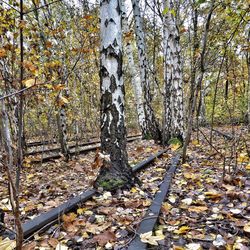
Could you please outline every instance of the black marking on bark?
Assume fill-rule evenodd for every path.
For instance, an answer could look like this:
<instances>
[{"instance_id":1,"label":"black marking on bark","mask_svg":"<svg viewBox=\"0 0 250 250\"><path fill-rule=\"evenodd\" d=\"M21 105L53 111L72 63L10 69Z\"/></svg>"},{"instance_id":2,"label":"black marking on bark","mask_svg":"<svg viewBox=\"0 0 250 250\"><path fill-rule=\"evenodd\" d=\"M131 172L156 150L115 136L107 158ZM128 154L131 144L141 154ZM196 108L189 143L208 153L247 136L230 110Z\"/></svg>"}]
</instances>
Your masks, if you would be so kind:
<instances>
[{"instance_id":1,"label":"black marking on bark","mask_svg":"<svg viewBox=\"0 0 250 250\"><path fill-rule=\"evenodd\" d=\"M113 42L113 46L116 47L118 45L116 37Z\"/></svg>"},{"instance_id":2,"label":"black marking on bark","mask_svg":"<svg viewBox=\"0 0 250 250\"><path fill-rule=\"evenodd\" d=\"M123 59L122 61L122 52L123 51L119 50L118 57L118 64L117 71L118 79L120 80L122 76L122 72L123 74L122 69L122 65L123 67L122 63ZM124 93L125 93L123 88L122 91ZM124 85L123 86L124 88Z\"/></svg>"},{"instance_id":3,"label":"black marking on bark","mask_svg":"<svg viewBox=\"0 0 250 250\"><path fill-rule=\"evenodd\" d=\"M108 77L109 75L109 73L107 69L105 68L107 67L102 66L100 71L101 77Z\"/></svg>"},{"instance_id":4,"label":"black marking on bark","mask_svg":"<svg viewBox=\"0 0 250 250\"><path fill-rule=\"evenodd\" d=\"M107 27L109 23L109 20L107 18L104 23L105 27Z\"/></svg>"},{"instance_id":5,"label":"black marking on bark","mask_svg":"<svg viewBox=\"0 0 250 250\"><path fill-rule=\"evenodd\" d=\"M111 93L114 93L117 88L116 79L114 75L112 75L110 79L111 83L110 87Z\"/></svg>"}]
</instances>

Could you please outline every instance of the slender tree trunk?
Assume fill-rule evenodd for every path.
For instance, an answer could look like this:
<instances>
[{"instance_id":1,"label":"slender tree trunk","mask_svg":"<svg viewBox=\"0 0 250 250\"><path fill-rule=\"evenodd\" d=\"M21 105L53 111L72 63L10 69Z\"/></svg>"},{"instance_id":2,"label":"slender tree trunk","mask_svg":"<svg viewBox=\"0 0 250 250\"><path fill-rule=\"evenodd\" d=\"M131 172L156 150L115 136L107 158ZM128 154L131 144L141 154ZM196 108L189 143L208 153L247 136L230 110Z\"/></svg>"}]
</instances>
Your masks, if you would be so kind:
<instances>
[{"instance_id":1,"label":"slender tree trunk","mask_svg":"<svg viewBox=\"0 0 250 250\"><path fill-rule=\"evenodd\" d=\"M143 135L147 134L146 125L145 115L143 103L143 93L141 84L140 77L136 69L136 67L133 56L133 51L131 43L132 38L131 35L129 28L128 22L128 18L126 12L126 8L124 2L124 0L122 0L122 11L123 31L125 35L125 47L127 55L128 61L128 65L130 73L132 79L132 83L134 90L136 102L137 111L139 124Z\"/></svg>"},{"instance_id":2,"label":"slender tree trunk","mask_svg":"<svg viewBox=\"0 0 250 250\"><path fill-rule=\"evenodd\" d=\"M210 24L211 19L214 8L214 4L215 0L212 0L210 7L209 13L208 13L207 17L203 34L202 43L202 50L200 58L200 71L196 82L195 77L195 73L192 77L192 81L195 81L192 84L194 88L191 93L190 104L190 110L188 120L187 130L183 148L183 163L184 161L185 163L186 159L187 148L191 138L191 135L193 127L193 121L197 103L198 93L199 95L200 86L201 86L205 71L205 57L207 45L207 41ZM197 17L196 15L196 19L193 23L197 25ZM194 54L197 51L193 51Z\"/></svg>"},{"instance_id":3,"label":"slender tree trunk","mask_svg":"<svg viewBox=\"0 0 250 250\"><path fill-rule=\"evenodd\" d=\"M247 102L248 106L247 110L248 126L248 130L250 133L250 54L249 50L246 54L246 59L248 75L247 92ZM249 29L248 33L247 41L249 45L250 42L250 30ZM250 29L250 25L248 25L248 28Z\"/></svg>"},{"instance_id":4,"label":"slender tree trunk","mask_svg":"<svg viewBox=\"0 0 250 250\"><path fill-rule=\"evenodd\" d=\"M139 6L139 1L137 0L132 0L132 4L135 21L135 26L136 40L138 49L138 53L140 69L140 75L143 92L144 98L144 108L146 120L146 124L147 132L144 136L145 137L151 137L156 141L162 140L161 139L161 133L158 122L155 116L152 106L151 101L152 103L152 97L150 93L149 73L148 70L148 62L146 54L146 49L145 42L144 33L142 25L142 21L141 14Z\"/></svg>"},{"instance_id":5,"label":"slender tree trunk","mask_svg":"<svg viewBox=\"0 0 250 250\"><path fill-rule=\"evenodd\" d=\"M19 195L17 183L18 183L17 179L19 176L16 171L16 167L18 167L19 162L16 160L20 159L18 158L14 161L14 153L12 149L17 147L13 147L10 130L8 117L5 105L5 101L3 99L0 103L0 116L1 126L0 124L1 129L3 148L6 149L2 152L2 157L3 163L7 173L9 183L9 193L10 201L13 213L15 219L16 235L16 249L21 250L23 241L23 231L21 223L19 204ZM17 153L17 157L19 157L18 153L19 149L18 148L14 151ZM14 165L16 161L16 165Z\"/></svg>"},{"instance_id":6,"label":"slender tree trunk","mask_svg":"<svg viewBox=\"0 0 250 250\"><path fill-rule=\"evenodd\" d=\"M66 113L66 109L65 105L61 105L59 109L57 115L58 132L59 136L59 141L61 146L61 150L67 162L69 159L69 150L67 142L67 126Z\"/></svg>"},{"instance_id":7,"label":"slender tree trunk","mask_svg":"<svg viewBox=\"0 0 250 250\"><path fill-rule=\"evenodd\" d=\"M99 155L103 160L103 165L100 174L95 182L95 186L103 187L105 189L112 190L126 185L132 183L132 170L128 163L128 159L126 149L126 131L124 117L124 98L125 92L122 74L122 41L121 18L121 9L119 0L102 0L100 3L101 29L101 67L100 71L101 91L101 154Z\"/></svg>"},{"instance_id":8,"label":"slender tree trunk","mask_svg":"<svg viewBox=\"0 0 250 250\"><path fill-rule=\"evenodd\" d=\"M182 74L181 63L181 51L179 41L179 33L175 18L171 12L171 7L169 1L165 1L164 8L168 8L169 11L165 14L164 19L164 56L165 60L164 71L165 93L165 132L165 140L167 141L171 138L178 137L182 142L184 138L184 126L183 103Z\"/></svg>"}]
</instances>

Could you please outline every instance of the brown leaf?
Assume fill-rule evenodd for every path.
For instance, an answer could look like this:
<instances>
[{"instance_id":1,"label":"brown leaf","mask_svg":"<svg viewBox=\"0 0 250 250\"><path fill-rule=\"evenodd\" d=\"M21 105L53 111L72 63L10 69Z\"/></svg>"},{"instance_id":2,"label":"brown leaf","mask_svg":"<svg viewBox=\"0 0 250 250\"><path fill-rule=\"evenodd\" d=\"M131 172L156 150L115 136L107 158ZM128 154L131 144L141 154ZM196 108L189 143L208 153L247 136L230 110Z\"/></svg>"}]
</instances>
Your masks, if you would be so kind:
<instances>
[{"instance_id":1,"label":"brown leaf","mask_svg":"<svg viewBox=\"0 0 250 250\"><path fill-rule=\"evenodd\" d=\"M64 214L62 217L62 220L67 223L73 222L76 218L78 216L74 213L69 213L68 215Z\"/></svg>"},{"instance_id":2,"label":"brown leaf","mask_svg":"<svg viewBox=\"0 0 250 250\"><path fill-rule=\"evenodd\" d=\"M94 161L91 165L93 169L101 168L103 165L103 160L100 156L100 151L101 150L97 149Z\"/></svg>"},{"instance_id":3,"label":"brown leaf","mask_svg":"<svg viewBox=\"0 0 250 250\"><path fill-rule=\"evenodd\" d=\"M208 208L205 206L190 206L188 209L189 212L193 212L198 213L206 211Z\"/></svg>"},{"instance_id":4,"label":"brown leaf","mask_svg":"<svg viewBox=\"0 0 250 250\"><path fill-rule=\"evenodd\" d=\"M23 250L31 250L35 249L36 245L36 242L32 242L28 244L27 244L22 247Z\"/></svg>"},{"instance_id":5,"label":"brown leaf","mask_svg":"<svg viewBox=\"0 0 250 250\"><path fill-rule=\"evenodd\" d=\"M57 239L53 238L52 238L48 240L49 245L50 245L54 248L56 248L57 244L58 246L59 241Z\"/></svg>"},{"instance_id":6,"label":"brown leaf","mask_svg":"<svg viewBox=\"0 0 250 250\"><path fill-rule=\"evenodd\" d=\"M111 242L116 240L116 236L115 236L114 232L109 231L105 231L105 232L95 236L94 237L93 239L101 246L105 246L107 242Z\"/></svg>"},{"instance_id":7,"label":"brown leaf","mask_svg":"<svg viewBox=\"0 0 250 250\"><path fill-rule=\"evenodd\" d=\"M83 166L82 166L78 163L77 162L74 168L76 171L80 172L84 172Z\"/></svg>"},{"instance_id":8,"label":"brown leaf","mask_svg":"<svg viewBox=\"0 0 250 250\"><path fill-rule=\"evenodd\" d=\"M105 214L106 215L111 215L112 214L117 210L113 207L101 207L99 208L98 209L98 213Z\"/></svg>"}]
</instances>

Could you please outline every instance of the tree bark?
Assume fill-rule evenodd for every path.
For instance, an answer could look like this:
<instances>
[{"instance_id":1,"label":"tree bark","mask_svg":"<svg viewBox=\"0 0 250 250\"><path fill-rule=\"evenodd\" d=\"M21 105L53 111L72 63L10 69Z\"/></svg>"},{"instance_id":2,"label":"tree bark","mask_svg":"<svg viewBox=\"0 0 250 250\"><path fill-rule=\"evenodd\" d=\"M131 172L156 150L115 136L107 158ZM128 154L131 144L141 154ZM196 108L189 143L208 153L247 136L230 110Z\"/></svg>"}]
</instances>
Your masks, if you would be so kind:
<instances>
[{"instance_id":1,"label":"tree bark","mask_svg":"<svg viewBox=\"0 0 250 250\"><path fill-rule=\"evenodd\" d=\"M139 125L141 129L142 134L147 134L146 125L145 115L143 103L143 93L139 74L137 72L136 67L133 56L133 51L131 43L132 37L131 39L131 34L129 28L128 22L128 18L126 12L126 8L124 2L124 0L122 0L122 17L123 31L125 35L125 50L127 55L128 61L128 66L130 74L132 79L132 83L134 90L136 102L136 103Z\"/></svg>"},{"instance_id":2,"label":"tree bark","mask_svg":"<svg viewBox=\"0 0 250 250\"><path fill-rule=\"evenodd\" d=\"M139 1L137 0L132 0L132 4L135 21L135 26L136 40L138 49L138 53L140 69L140 75L143 92L144 98L144 108L146 120L146 134L143 135L145 138L150 137L157 141L161 140L161 132L159 126L159 124L155 116L152 106L151 101L152 103L152 97L150 93L149 73L148 70L148 62L146 54L146 48L143 28L142 25L142 21L141 14L139 6Z\"/></svg>"},{"instance_id":3,"label":"tree bark","mask_svg":"<svg viewBox=\"0 0 250 250\"><path fill-rule=\"evenodd\" d=\"M249 49L246 54L246 59L248 75L247 92L247 106L248 104L247 111L248 126L248 130L250 133L250 54ZM248 45L250 42L250 25L247 26L249 30L248 31L247 35L248 35L247 39Z\"/></svg>"},{"instance_id":4,"label":"tree bark","mask_svg":"<svg viewBox=\"0 0 250 250\"><path fill-rule=\"evenodd\" d=\"M184 131L183 98L182 80L181 57L181 52L179 40L180 40L179 33L175 18L171 12L174 7L170 5L169 1L165 1L164 8L168 8L168 12L164 15L164 57L165 61L164 68L165 95L165 128L163 129L165 134L164 137L165 142L174 137L178 138L183 142L184 136Z\"/></svg>"},{"instance_id":5,"label":"tree bark","mask_svg":"<svg viewBox=\"0 0 250 250\"><path fill-rule=\"evenodd\" d=\"M59 140L61 147L62 154L63 154L67 162L69 159L69 150L67 142L67 126L66 113L65 109L66 109L65 105L61 105L63 106L60 106L57 114L58 132L59 136Z\"/></svg>"},{"instance_id":6,"label":"tree bark","mask_svg":"<svg viewBox=\"0 0 250 250\"><path fill-rule=\"evenodd\" d=\"M124 98L125 92L122 74L122 41L121 18L121 7L118 0L102 0L100 3L101 29L101 67L100 71L101 91L101 154L98 155L103 161L103 165L95 183L95 186L105 188L103 189L112 190L126 185L132 183L132 170L128 163L128 158L126 150L126 131L124 117Z\"/></svg>"}]
</instances>

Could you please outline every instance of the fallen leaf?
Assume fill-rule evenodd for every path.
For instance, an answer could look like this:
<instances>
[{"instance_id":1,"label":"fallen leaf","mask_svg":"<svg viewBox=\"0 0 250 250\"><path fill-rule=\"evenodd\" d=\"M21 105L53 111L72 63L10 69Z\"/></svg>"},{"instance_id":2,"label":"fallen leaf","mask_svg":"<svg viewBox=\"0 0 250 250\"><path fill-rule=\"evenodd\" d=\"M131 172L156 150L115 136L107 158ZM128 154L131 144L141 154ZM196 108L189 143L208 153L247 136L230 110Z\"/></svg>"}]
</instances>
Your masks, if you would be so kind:
<instances>
[{"instance_id":1,"label":"fallen leaf","mask_svg":"<svg viewBox=\"0 0 250 250\"><path fill-rule=\"evenodd\" d=\"M26 80L22 83L26 86L24 87L28 87L27 88L32 86L36 84L36 80L34 79L29 79L27 80Z\"/></svg>"},{"instance_id":2,"label":"fallen leaf","mask_svg":"<svg viewBox=\"0 0 250 250\"><path fill-rule=\"evenodd\" d=\"M244 226L243 230L248 233L250 233L250 222L249 222Z\"/></svg>"},{"instance_id":3,"label":"fallen leaf","mask_svg":"<svg viewBox=\"0 0 250 250\"><path fill-rule=\"evenodd\" d=\"M93 240L94 240L101 246L105 246L108 242L112 242L116 240L116 237L114 232L108 231L106 231L98 235L94 236Z\"/></svg>"},{"instance_id":4,"label":"fallen leaf","mask_svg":"<svg viewBox=\"0 0 250 250\"><path fill-rule=\"evenodd\" d=\"M68 247L65 245L61 243L58 243L56 247L56 250L68 250Z\"/></svg>"},{"instance_id":5,"label":"fallen leaf","mask_svg":"<svg viewBox=\"0 0 250 250\"><path fill-rule=\"evenodd\" d=\"M21 248L24 250L32 250L36 248L36 242L34 241L28 244L26 244Z\"/></svg>"},{"instance_id":6,"label":"fallen leaf","mask_svg":"<svg viewBox=\"0 0 250 250\"><path fill-rule=\"evenodd\" d=\"M190 243L186 245L186 250L202 250L203 249L201 245L198 243Z\"/></svg>"},{"instance_id":7,"label":"fallen leaf","mask_svg":"<svg viewBox=\"0 0 250 250\"><path fill-rule=\"evenodd\" d=\"M221 198L222 194L221 194L216 191L211 191L209 192L204 192L205 197L209 199L214 199Z\"/></svg>"},{"instance_id":8,"label":"fallen leaf","mask_svg":"<svg viewBox=\"0 0 250 250\"><path fill-rule=\"evenodd\" d=\"M191 205L193 200L191 199L193 198L186 198L181 200L182 202L183 203L187 205Z\"/></svg>"},{"instance_id":9,"label":"fallen leaf","mask_svg":"<svg viewBox=\"0 0 250 250\"><path fill-rule=\"evenodd\" d=\"M221 235L217 235L216 238L217 239L213 241L213 245L217 247L222 247L227 244L226 243L226 242Z\"/></svg>"},{"instance_id":10,"label":"fallen leaf","mask_svg":"<svg viewBox=\"0 0 250 250\"><path fill-rule=\"evenodd\" d=\"M59 243L57 239L53 238L52 238L48 240L49 245L50 245L54 248L56 248L58 244Z\"/></svg>"},{"instance_id":11,"label":"fallen leaf","mask_svg":"<svg viewBox=\"0 0 250 250\"><path fill-rule=\"evenodd\" d=\"M62 217L62 220L65 222L69 222L67 223L72 222L76 219L77 215L74 213L69 213L68 215L64 214Z\"/></svg>"},{"instance_id":12,"label":"fallen leaf","mask_svg":"<svg viewBox=\"0 0 250 250\"><path fill-rule=\"evenodd\" d=\"M183 226L181 227L177 230L174 231L174 233L179 234L183 234L187 233L190 229L191 228L187 226Z\"/></svg>"},{"instance_id":13,"label":"fallen leaf","mask_svg":"<svg viewBox=\"0 0 250 250\"><path fill-rule=\"evenodd\" d=\"M209 209L205 206L190 206L188 209L189 212L194 212L198 213L203 212Z\"/></svg>"},{"instance_id":14,"label":"fallen leaf","mask_svg":"<svg viewBox=\"0 0 250 250\"><path fill-rule=\"evenodd\" d=\"M157 241L162 240L166 237L163 235L158 236L154 236L152 235L152 231L150 231L142 234L140 234L140 238L143 243L147 243L151 245L156 245L157 247L158 243Z\"/></svg>"},{"instance_id":15,"label":"fallen leaf","mask_svg":"<svg viewBox=\"0 0 250 250\"><path fill-rule=\"evenodd\" d=\"M8 238L6 238L3 240L2 241L0 237L0 249L3 250L11 250L15 249L16 244L15 240L11 240Z\"/></svg>"}]
</instances>

